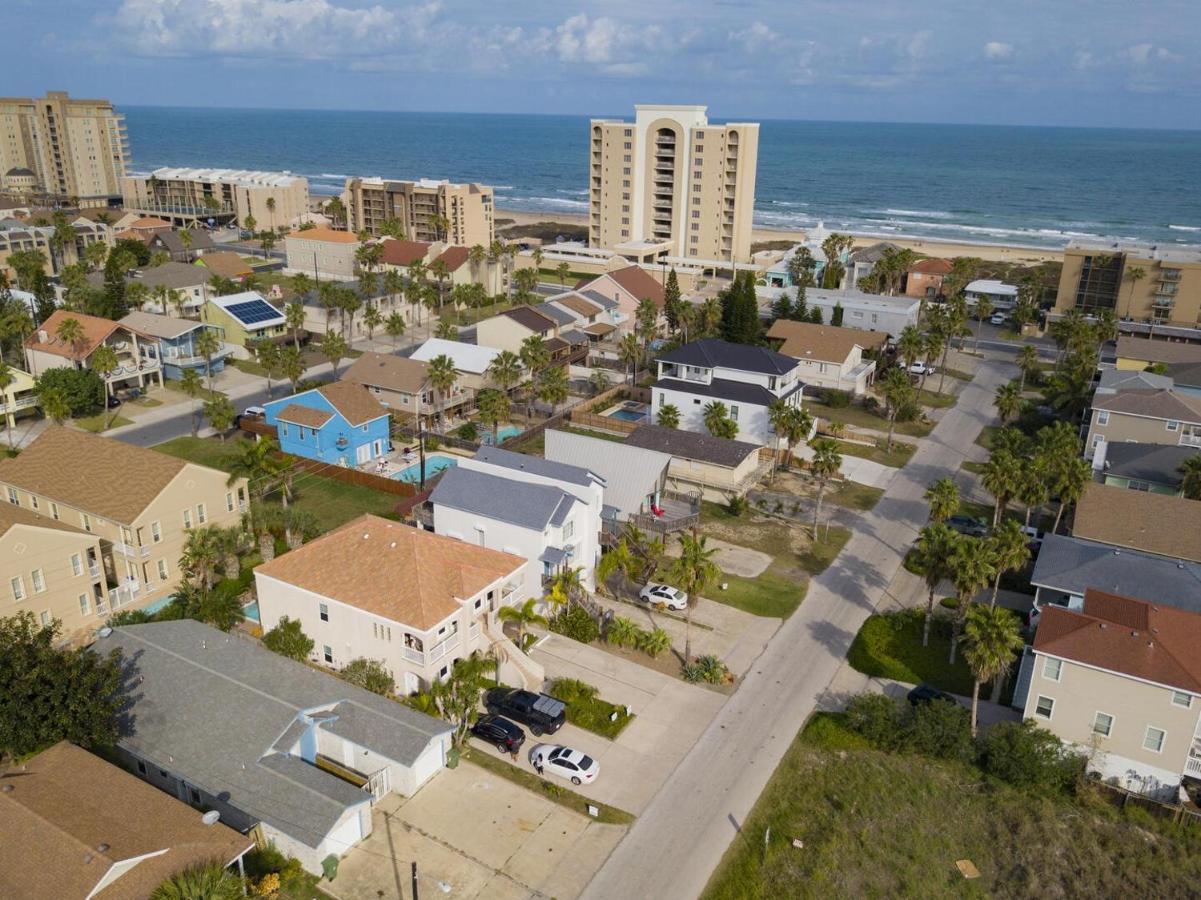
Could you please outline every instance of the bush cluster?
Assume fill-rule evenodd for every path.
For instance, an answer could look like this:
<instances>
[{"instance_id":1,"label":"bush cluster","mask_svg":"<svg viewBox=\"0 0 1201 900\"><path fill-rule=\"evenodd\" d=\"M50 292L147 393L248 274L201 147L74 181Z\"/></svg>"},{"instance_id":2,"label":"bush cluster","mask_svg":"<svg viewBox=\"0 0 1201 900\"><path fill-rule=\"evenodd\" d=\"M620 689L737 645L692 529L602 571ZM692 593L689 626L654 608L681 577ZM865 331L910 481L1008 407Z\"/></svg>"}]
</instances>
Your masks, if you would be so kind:
<instances>
[{"instance_id":1,"label":"bush cluster","mask_svg":"<svg viewBox=\"0 0 1201 900\"><path fill-rule=\"evenodd\" d=\"M698 658L693 662L684 664L682 668L682 678L691 683L697 683L702 682L714 684L721 684L726 681L729 673L725 664L718 657L711 655L705 655Z\"/></svg>"},{"instance_id":2,"label":"bush cluster","mask_svg":"<svg viewBox=\"0 0 1201 900\"><path fill-rule=\"evenodd\" d=\"M607 623L604 634L605 641L613 646L635 648L654 658L670 647L670 636L661 627L650 630L641 628L628 618L616 616Z\"/></svg>"},{"instance_id":3,"label":"bush cluster","mask_svg":"<svg viewBox=\"0 0 1201 900\"><path fill-rule=\"evenodd\" d=\"M38 377L36 389L39 396L57 390L61 391L72 417L87 416L103 409L105 400L105 391L104 382L97 373L89 369L63 368L51 368Z\"/></svg>"},{"instance_id":4,"label":"bush cluster","mask_svg":"<svg viewBox=\"0 0 1201 900\"><path fill-rule=\"evenodd\" d=\"M833 389L829 389L823 392L823 401L825 405L832 409L840 409L849 407L851 404L851 395L847 392Z\"/></svg>"},{"instance_id":5,"label":"bush cluster","mask_svg":"<svg viewBox=\"0 0 1201 900\"><path fill-rule=\"evenodd\" d=\"M590 643L600 638L600 628L590 614L579 606L570 606L558 614L550 618L549 623L551 631L566 636L583 643Z\"/></svg>"}]
</instances>

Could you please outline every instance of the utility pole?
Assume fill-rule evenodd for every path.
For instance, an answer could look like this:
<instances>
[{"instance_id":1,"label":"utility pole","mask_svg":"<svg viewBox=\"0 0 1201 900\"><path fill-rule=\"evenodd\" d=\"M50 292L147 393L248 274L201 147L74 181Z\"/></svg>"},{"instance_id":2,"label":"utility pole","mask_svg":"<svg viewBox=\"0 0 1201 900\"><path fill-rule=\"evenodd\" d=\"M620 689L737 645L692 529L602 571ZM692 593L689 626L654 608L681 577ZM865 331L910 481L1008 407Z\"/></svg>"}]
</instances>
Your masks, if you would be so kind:
<instances>
[{"instance_id":1,"label":"utility pole","mask_svg":"<svg viewBox=\"0 0 1201 900\"><path fill-rule=\"evenodd\" d=\"M412 900L418 900L418 888L417 863L412 861L411 866L411 880Z\"/></svg>"}]
</instances>

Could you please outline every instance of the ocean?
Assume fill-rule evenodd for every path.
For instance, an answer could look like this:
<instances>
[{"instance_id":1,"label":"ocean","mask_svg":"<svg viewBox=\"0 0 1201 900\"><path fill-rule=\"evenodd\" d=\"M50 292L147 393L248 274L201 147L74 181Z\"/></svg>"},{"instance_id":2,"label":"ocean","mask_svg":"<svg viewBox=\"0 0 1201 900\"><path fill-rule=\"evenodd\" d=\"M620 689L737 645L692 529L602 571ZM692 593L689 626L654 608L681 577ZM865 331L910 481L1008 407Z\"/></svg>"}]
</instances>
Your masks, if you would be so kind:
<instances>
[{"instance_id":1,"label":"ocean","mask_svg":"<svg viewBox=\"0 0 1201 900\"><path fill-rule=\"evenodd\" d=\"M766 120L760 134L755 221L761 228L809 228L820 222L828 229L873 235L1053 247L1074 239L1102 238L1170 243L1201 243L1201 132L1033 127L861 123ZM475 181L494 186L498 207L548 214L587 213L588 117L569 116L125 107L136 172L163 166L200 166L291 171L308 177L313 194L337 194L347 175Z\"/></svg>"}]
</instances>

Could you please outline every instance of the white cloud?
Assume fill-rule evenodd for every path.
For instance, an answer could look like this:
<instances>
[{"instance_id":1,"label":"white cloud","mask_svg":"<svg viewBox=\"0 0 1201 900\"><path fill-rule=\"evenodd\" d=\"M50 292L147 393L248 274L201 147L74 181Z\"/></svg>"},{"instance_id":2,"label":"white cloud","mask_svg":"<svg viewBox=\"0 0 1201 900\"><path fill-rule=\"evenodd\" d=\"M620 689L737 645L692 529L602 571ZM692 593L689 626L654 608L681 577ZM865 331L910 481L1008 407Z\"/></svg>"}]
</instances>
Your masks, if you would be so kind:
<instances>
[{"instance_id":1,"label":"white cloud","mask_svg":"<svg viewBox=\"0 0 1201 900\"><path fill-rule=\"evenodd\" d=\"M984 54L986 58L996 60L1007 59L1012 56L1014 48L1011 44L997 41L989 41L984 46Z\"/></svg>"}]
</instances>

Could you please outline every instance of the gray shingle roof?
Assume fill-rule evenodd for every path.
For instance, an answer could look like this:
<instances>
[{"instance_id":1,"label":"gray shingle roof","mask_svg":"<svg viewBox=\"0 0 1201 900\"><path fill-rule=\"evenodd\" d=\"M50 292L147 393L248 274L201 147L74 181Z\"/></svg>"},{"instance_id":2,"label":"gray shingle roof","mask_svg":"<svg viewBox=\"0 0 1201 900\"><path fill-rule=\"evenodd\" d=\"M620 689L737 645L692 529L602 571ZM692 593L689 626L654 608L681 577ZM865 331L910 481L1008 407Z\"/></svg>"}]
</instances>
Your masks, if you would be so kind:
<instances>
[{"instance_id":1,"label":"gray shingle roof","mask_svg":"<svg viewBox=\"0 0 1201 900\"><path fill-rule=\"evenodd\" d=\"M1173 379L1167 376L1139 370L1124 370L1113 368L1103 368L1097 388L1098 394L1114 393L1120 390L1170 390L1173 386Z\"/></svg>"},{"instance_id":2,"label":"gray shingle roof","mask_svg":"<svg viewBox=\"0 0 1201 900\"><path fill-rule=\"evenodd\" d=\"M753 443L724 439L707 434L668 428L648 424L639 426L625 441L626 445L660 451L680 458L701 461L727 467L736 467L749 455L758 453L760 446Z\"/></svg>"},{"instance_id":3,"label":"gray shingle roof","mask_svg":"<svg viewBox=\"0 0 1201 900\"><path fill-rule=\"evenodd\" d=\"M708 368L721 367L744 371L778 375L788 374L800 364L797 360L770 349L752 345L731 343L718 338L707 338L678 347L659 357L661 361Z\"/></svg>"},{"instance_id":4,"label":"gray shingle roof","mask_svg":"<svg viewBox=\"0 0 1201 900\"><path fill-rule=\"evenodd\" d=\"M534 307L537 311L553 319L560 327L571 325L575 322L575 317L569 313L548 302L543 302Z\"/></svg>"},{"instance_id":5,"label":"gray shingle roof","mask_svg":"<svg viewBox=\"0 0 1201 900\"><path fill-rule=\"evenodd\" d=\"M600 305L606 310L610 310L620 305L617 301L595 290L585 290L577 292L591 301Z\"/></svg>"},{"instance_id":6,"label":"gray shingle roof","mask_svg":"<svg viewBox=\"0 0 1201 900\"><path fill-rule=\"evenodd\" d=\"M483 472L462 467L453 467L445 472L429 498L436 508L440 505L542 532L549 525L562 525L577 499L563 490L551 486L509 479Z\"/></svg>"},{"instance_id":7,"label":"gray shingle roof","mask_svg":"<svg viewBox=\"0 0 1201 900\"><path fill-rule=\"evenodd\" d=\"M298 713L318 707L330 707L337 720L322 726L397 763L410 766L431 743L450 730L445 723L274 653L249 640L230 635L191 619L120 627L99 638L92 648L102 655L121 648L127 664L126 693L130 703L119 744L129 752L173 772L209 794L228 796L230 804L251 816L267 822L314 846L348 805L363 800L361 792L345 793L345 783L306 764L264 757L272 753L286 753L299 738Z\"/></svg>"},{"instance_id":8,"label":"gray shingle roof","mask_svg":"<svg viewBox=\"0 0 1201 900\"><path fill-rule=\"evenodd\" d=\"M481 447L473 457L480 461L510 469L526 472L582 486L587 486L603 480L588 468L528 455L496 447Z\"/></svg>"},{"instance_id":9,"label":"gray shingle roof","mask_svg":"<svg viewBox=\"0 0 1201 900\"><path fill-rule=\"evenodd\" d=\"M548 459L560 463L568 462L585 466L605 480L604 501L607 507L616 508L622 517L645 510L650 494L661 489L672 458L669 454L575 433L548 429L545 433L545 452Z\"/></svg>"},{"instance_id":10,"label":"gray shingle roof","mask_svg":"<svg viewBox=\"0 0 1201 900\"><path fill-rule=\"evenodd\" d=\"M751 405L768 406L778 398L763 386L744 382L725 379L713 379L709 384L681 379L664 378L655 382L651 389L660 389L671 390L724 401Z\"/></svg>"},{"instance_id":11,"label":"gray shingle roof","mask_svg":"<svg viewBox=\"0 0 1201 900\"><path fill-rule=\"evenodd\" d=\"M142 283L151 288L162 285L172 289L182 289L205 285L212 274L208 269L194 265L173 261L167 261L158 266L141 269L131 280Z\"/></svg>"},{"instance_id":12,"label":"gray shingle roof","mask_svg":"<svg viewBox=\"0 0 1201 900\"><path fill-rule=\"evenodd\" d=\"M1106 444L1104 472L1109 475L1173 486L1179 485L1183 479L1180 467L1184 461L1200 452L1195 448L1164 445L1116 442Z\"/></svg>"},{"instance_id":13,"label":"gray shingle roof","mask_svg":"<svg viewBox=\"0 0 1201 900\"><path fill-rule=\"evenodd\" d=\"M1032 584L1045 588L1081 595L1090 587L1105 591L1173 606L1195 612L1201 612L1201 564L1165 558L1132 550L1118 550L1111 546L1062 535L1045 535L1031 577Z\"/></svg>"}]
</instances>

